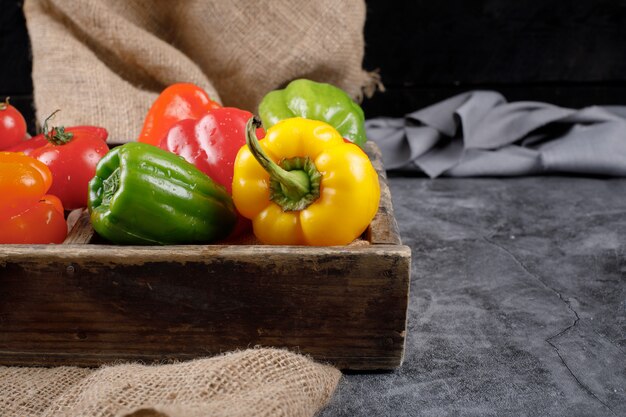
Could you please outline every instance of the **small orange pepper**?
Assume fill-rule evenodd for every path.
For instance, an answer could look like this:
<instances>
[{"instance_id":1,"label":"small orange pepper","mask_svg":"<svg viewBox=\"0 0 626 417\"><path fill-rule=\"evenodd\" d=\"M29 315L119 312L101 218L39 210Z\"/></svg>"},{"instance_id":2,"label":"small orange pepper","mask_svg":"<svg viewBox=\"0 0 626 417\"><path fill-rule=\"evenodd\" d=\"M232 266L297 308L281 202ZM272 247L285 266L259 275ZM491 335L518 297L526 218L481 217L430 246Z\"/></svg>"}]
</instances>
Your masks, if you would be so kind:
<instances>
[{"instance_id":1,"label":"small orange pepper","mask_svg":"<svg viewBox=\"0 0 626 417\"><path fill-rule=\"evenodd\" d=\"M0 193L2 197L0 201L0 243L32 244L45 243L62 243L68 233L62 204L56 196L46 194L52 184L52 175L48 167L43 163L22 153L8 152L0 152Z\"/></svg>"}]
</instances>

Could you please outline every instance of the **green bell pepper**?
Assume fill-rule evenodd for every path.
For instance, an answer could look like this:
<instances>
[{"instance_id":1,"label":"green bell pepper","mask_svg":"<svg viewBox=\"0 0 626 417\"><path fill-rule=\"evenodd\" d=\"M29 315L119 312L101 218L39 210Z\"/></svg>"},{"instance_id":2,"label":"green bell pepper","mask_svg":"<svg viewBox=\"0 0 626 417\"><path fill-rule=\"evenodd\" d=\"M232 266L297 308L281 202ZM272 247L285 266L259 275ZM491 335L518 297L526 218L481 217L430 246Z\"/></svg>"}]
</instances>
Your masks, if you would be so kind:
<instances>
[{"instance_id":1,"label":"green bell pepper","mask_svg":"<svg viewBox=\"0 0 626 417\"><path fill-rule=\"evenodd\" d=\"M98 163L95 176L89 183L88 207L94 231L113 243L126 244L153 245L207 243L227 236L234 227L237 217L232 199L225 189L184 159L174 154L145 143L129 143L112 149Z\"/></svg>"},{"instance_id":2,"label":"green bell pepper","mask_svg":"<svg viewBox=\"0 0 626 417\"><path fill-rule=\"evenodd\" d=\"M362 147L366 141L363 110L342 90L330 84L316 82L300 78L289 83L285 89L272 91L265 96L259 105L259 112L263 125L267 129L282 120L294 117L301 117L326 122L335 128L345 138Z\"/></svg>"}]
</instances>

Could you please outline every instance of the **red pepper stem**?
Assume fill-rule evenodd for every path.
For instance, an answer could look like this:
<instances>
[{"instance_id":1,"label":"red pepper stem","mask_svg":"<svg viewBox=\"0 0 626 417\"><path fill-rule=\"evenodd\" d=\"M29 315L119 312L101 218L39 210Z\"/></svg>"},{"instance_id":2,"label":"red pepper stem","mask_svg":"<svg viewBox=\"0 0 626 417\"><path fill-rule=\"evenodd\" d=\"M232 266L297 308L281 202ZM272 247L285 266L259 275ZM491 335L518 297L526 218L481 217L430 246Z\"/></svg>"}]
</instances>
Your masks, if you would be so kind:
<instances>
[{"instance_id":1,"label":"red pepper stem","mask_svg":"<svg viewBox=\"0 0 626 417\"><path fill-rule=\"evenodd\" d=\"M0 111L6 110L9 106L10 104L9 102L10 98L11 97L7 96L4 102L0 103Z\"/></svg>"},{"instance_id":2,"label":"red pepper stem","mask_svg":"<svg viewBox=\"0 0 626 417\"><path fill-rule=\"evenodd\" d=\"M292 158L281 161L282 167L274 162L261 147L256 135L256 129L262 126L261 120L255 116L248 121L246 128L246 143L252 154L259 163L268 173L270 177L270 199L280 205L284 211L302 210L307 207L320 196L320 187L321 175L309 158Z\"/></svg>"},{"instance_id":3,"label":"red pepper stem","mask_svg":"<svg viewBox=\"0 0 626 417\"><path fill-rule=\"evenodd\" d=\"M73 133L69 132L65 132L65 127L62 126L50 128L48 127L48 123L60 110L58 109L45 119L43 126L43 134L47 141L55 145L63 145L70 142L73 137Z\"/></svg>"}]
</instances>

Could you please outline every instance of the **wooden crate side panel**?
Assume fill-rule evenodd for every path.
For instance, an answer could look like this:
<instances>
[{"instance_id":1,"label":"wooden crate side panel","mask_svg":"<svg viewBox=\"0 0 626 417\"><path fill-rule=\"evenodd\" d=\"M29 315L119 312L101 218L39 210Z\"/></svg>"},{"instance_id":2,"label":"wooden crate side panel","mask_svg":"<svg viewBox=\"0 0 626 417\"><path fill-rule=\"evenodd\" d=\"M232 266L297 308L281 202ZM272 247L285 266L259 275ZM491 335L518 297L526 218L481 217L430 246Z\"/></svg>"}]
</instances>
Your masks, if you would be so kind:
<instances>
[{"instance_id":1,"label":"wooden crate side panel","mask_svg":"<svg viewBox=\"0 0 626 417\"><path fill-rule=\"evenodd\" d=\"M399 229L394 215L391 192L389 188L381 152L374 142L366 142L366 150L375 169L379 176L379 182L381 195L378 212L368 228L366 239L373 244L392 245L402 245Z\"/></svg>"},{"instance_id":2,"label":"wooden crate side panel","mask_svg":"<svg viewBox=\"0 0 626 417\"><path fill-rule=\"evenodd\" d=\"M117 360L162 360L198 357L256 345L285 347L349 369L387 369L399 366L403 351L411 250L402 246L373 246L353 249L263 247L251 252L249 248L204 246L138 249L96 245L71 245L69 253L50 247L33 248L17 246L0 254L0 363L5 364L75 364L90 365Z\"/></svg>"}]
</instances>

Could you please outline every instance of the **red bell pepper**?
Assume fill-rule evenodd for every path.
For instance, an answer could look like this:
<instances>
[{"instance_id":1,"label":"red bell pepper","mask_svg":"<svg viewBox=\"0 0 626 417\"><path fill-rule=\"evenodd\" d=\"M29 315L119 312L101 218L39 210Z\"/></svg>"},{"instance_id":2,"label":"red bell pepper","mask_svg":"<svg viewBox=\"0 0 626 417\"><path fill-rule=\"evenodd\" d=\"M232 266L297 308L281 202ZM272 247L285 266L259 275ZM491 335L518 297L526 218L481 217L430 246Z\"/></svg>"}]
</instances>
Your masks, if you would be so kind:
<instances>
[{"instance_id":1,"label":"red bell pepper","mask_svg":"<svg viewBox=\"0 0 626 417\"><path fill-rule=\"evenodd\" d=\"M21 152L30 155L34 150L42 147L50 143L44 134L40 133L38 135L25 139L19 143L5 150L11 152ZM108 137L108 132L105 128L94 126L74 126L65 128L65 132L70 133L77 137L90 136L98 138L105 143Z\"/></svg>"},{"instance_id":2,"label":"red bell pepper","mask_svg":"<svg viewBox=\"0 0 626 417\"><path fill-rule=\"evenodd\" d=\"M180 121L171 127L168 133L159 143L159 147L179 155L205 173L217 183L225 187L230 194L232 190L233 170L233 165L239 149L245 144L245 136L246 122L253 116L250 112L235 108L224 107L224 108L215 109L197 120L188 119ZM236 236L251 227L249 221L240 216L239 221L232 236ZM259 129L256 135L261 138L264 136L263 130Z\"/></svg>"},{"instance_id":3,"label":"red bell pepper","mask_svg":"<svg viewBox=\"0 0 626 417\"><path fill-rule=\"evenodd\" d=\"M221 107L218 103L212 100L204 90L193 84L189 83L177 83L168 87L160 94L151 107L147 115L141 132L139 136L138 141L158 146L160 142L174 124L182 120L191 119L198 119L204 116L208 112Z\"/></svg>"},{"instance_id":4,"label":"red bell pepper","mask_svg":"<svg viewBox=\"0 0 626 417\"><path fill-rule=\"evenodd\" d=\"M230 194L232 188L233 164L238 151L245 143L245 129L247 121L253 115L249 112L241 109L225 107L213 110L197 120L189 119L180 121L172 126L165 137L160 141L159 146L184 158L210 177L216 182L224 186Z\"/></svg>"},{"instance_id":5,"label":"red bell pepper","mask_svg":"<svg viewBox=\"0 0 626 417\"><path fill-rule=\"evenodd\" d=\"M47 123L56 112L44 122L43 133L22 142L8 149L11 152L20 152L37 159L47 165L52 173L53 182L49 192L58 197L61 201L65 209L70 210L87 206L87 191L88 183L95 174L95 169L98 162L109 150L106 141L108 134L105 128L93 126L57 127L48 128Z\"/></svg>"}]
</instances>

